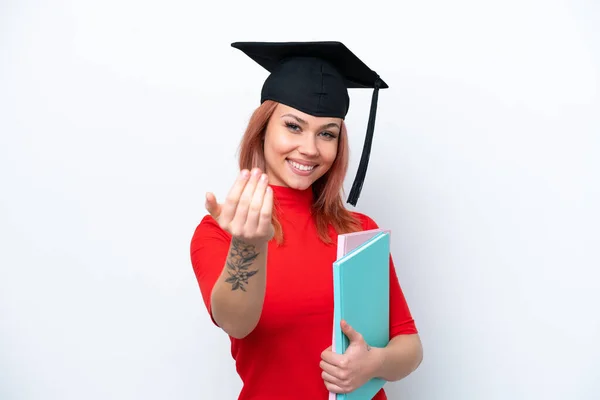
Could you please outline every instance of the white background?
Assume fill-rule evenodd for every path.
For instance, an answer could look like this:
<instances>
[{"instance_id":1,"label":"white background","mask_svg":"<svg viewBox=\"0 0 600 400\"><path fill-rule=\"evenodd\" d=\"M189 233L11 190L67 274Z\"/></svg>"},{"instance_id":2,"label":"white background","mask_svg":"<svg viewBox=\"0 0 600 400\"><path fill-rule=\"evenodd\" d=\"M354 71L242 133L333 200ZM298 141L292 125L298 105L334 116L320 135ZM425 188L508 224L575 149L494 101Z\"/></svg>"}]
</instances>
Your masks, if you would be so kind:
<instances>
[{"instance_id":1,"label":"white background","mask_svg":"<svg viewBox=\"0 0 600 400\"><path fill-rule=\"evenodd\" d=\"M189 240L204 211L204 193L211 190L222 199L235 177L238 141L257 102L266 71L229 45L235 41L340 40L378 72L391 88L381 92L372 159L358 209L394 231L393 249L401 282L424 341L425 358L421 368L407 379L387 385L391 400L599 399L600 393L600 160L600 4L594 0L563 2L557 0L360 2L312 1L289 3L262 0L236 3L176 0L157 2L136 0L66 1L2 0L0 12L0 400L55 399L235 399L240 388L225 335L209 322L189 260ZM348 119L352 156L347 192L357 169L372 91L354 90Z\"/></svg>"}]
</instances>

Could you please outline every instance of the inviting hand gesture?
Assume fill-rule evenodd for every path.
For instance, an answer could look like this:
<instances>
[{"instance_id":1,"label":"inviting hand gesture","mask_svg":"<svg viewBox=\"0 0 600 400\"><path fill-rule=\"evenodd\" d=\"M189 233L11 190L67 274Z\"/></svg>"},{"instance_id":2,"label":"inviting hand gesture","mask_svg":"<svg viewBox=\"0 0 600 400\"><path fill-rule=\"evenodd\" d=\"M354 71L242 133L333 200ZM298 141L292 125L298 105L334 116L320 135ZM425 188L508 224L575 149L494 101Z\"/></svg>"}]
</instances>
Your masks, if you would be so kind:
<instances>
[{"instance_id":1,"label":"inviting hand gesture","mask_svg":"<svg viewBox=\"0 0 600 400\"><path fill-rule=\"evenodd\" d=\"M377 358L360 333L354 330L346 321L341 321L341 329L348 338L350 342L345 354L337 354L332 351L331 346L322 352L320 366L323 371L322 377L328 390L334 393L348 393L360 387L372 378L377 367Z\"/></svg>"},{"instance_id":2,"label":"inviting hand gesture","mask_svg":"<svg viewBox=\"0 0 600 400\"><path fill-rule=\"evenodd\" d=\"M251 173L247 170L242 170L238 178L232 187L223 205L218 203L213 193L207 193L206 200L206 209L225 231L229 232L234 238L249 244L263 244L269 241L274 235L274 229L272 223L273 194L271 189L268 185L268 176L256 167Z\"/></svg>"}]
</instances>

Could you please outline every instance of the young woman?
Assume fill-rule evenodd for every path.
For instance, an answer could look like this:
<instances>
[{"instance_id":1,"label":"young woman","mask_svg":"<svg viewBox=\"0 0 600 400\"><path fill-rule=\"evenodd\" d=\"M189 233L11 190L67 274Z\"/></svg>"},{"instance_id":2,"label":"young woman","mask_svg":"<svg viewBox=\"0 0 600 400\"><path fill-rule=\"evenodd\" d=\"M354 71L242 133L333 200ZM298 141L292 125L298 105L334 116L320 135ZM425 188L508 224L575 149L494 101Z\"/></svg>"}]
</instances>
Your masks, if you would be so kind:
<instances>
[{"instance_id":1,"label":"young woman","mask_svg":"<svg viewBox=\"0 0 600 400\"><path fill-rule=\"evenodd\" d=\"M331 348L333 312L333 285L332 264L336 257L337 234L377 228L377 224L366 215L346 209L340 196L348 165L348 141L344 120L349 104L347 88L362 86L388 87L340 43L237 43L233 46L244 51L271 72L263 87L260 105L251 118L241 143L239 162L240 173L222 204L209 192L206 198L207 214L195 230L191 243L191 259L205 305L214 323L230 336L232 355L243 384L239 399L267 400L326 399L330 393L349 393L374 377L390 381L400 380L414 371L422 360L422 348L415 324L400 287L393 263L390 257L390 342L383 348L371 347L356 330L343 321L341 326L351 343L345 354L335 354ZM387 399L383 389L373 399Z\"/></svg>"}]
</instances>

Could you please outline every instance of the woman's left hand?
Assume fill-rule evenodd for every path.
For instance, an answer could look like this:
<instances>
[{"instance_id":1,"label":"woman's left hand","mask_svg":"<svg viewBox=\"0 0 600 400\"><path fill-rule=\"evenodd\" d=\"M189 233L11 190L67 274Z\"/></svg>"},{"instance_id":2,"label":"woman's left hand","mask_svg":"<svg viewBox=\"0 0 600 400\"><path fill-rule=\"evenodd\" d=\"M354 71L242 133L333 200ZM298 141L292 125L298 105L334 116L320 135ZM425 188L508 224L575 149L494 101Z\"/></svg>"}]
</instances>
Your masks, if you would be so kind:
<instances>
[{"instance_id":1,"label":"woman's left hand","mask_svg":"<svg viewBox=\"0 0 600 400\"><path fill-rule=\"evenodd\" d=\"M377 353L366 342L360 333L356 331L348 324L342 320L341 325L342 330L349 340L349 346L344 354L338 354L333 352L331 346L322 352L320 366L322 370L322 377L327 388L330 392L337 393L348 393L360 387L375 376L375 372L379 362Z\"/></svg>"}]
</instances>

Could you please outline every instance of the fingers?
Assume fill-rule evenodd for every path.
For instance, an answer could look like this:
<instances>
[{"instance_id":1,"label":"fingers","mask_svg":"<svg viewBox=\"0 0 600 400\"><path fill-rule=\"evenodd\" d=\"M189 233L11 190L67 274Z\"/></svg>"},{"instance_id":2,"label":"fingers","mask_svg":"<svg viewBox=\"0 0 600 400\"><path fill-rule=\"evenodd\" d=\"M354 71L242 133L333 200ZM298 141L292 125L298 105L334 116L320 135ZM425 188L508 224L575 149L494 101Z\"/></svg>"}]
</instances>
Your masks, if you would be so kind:
<instances>
[{"instance_id":1,"label":"fingers","mask_svg":"<svg viewBox=\"0 0 600 400\"><path fill-rule=\"evenodd\" d=\"M353 328L344 320L342 320L341 323L341 329L351 342L360 341L363 339L362 335L359 333Z\"/></svg>"},{"instance_id":2,"label":"fingers","mask_svg":"<svg viewBox=\"0 0 600 400\"><path fill-rule=\"evenodd\" d=\"M326 387L330 392L337 393L343 393L347 392L342 388L344 386L340 380L323 371L321 375Z\"/></svg>"},{"instance_id":3,"label":"fingers","mask_svg":"<svg viewBox=\"0 0 600 400\"><path fill-rule=\"evenodd\" d=\"M320 367L323 372L328 376L329 376L332 383L341 384L343 380L347 378L347 372L341 368L335 365L326 362L322 360L320 363Z\"/></svg>"},{"instance_id":4,"label":"fingers","mask_svg":"<svg viewBox=\"0 0 600 400\"><path fill-rule=\"evenodd\" d=\"M342 394L344 393L348 393L348 391L344 390L338 386L330 383L326 381L324 381L326 387L329 392Z\"/></svg>"},{"instance_id":5,"label":"fingers","mask_svg":"<svg viewBox=\"0 0 600 400\"><path fill-rule=\"evenodd\" d=\"M349 393L355 386L351 377L351 372L348 368L347 359L342 362L343 366L338 366L330 364L324 361L320 362L321 371L322 369L321 375L328 390L335 393Z\"/></svg>"},{"instance_id":6,"label":"fingers","mask_svg":"<svg viewBox=\"0 0 600 400\"><path fill-rule=\"evenodd\" d=\"M273 189L267 186L259 216L258 231L261 234L270 237L272 237L274 233L274 229L272 223L273 196Z\"/></svg>"},{"instance_id":7,"label":"fingers","mask_svg":"<svg viewBox=\"0 0 600 400\"><path fill-rule=\"evenodd\" d=\"M325 362L323 363L337 367L345 367L347 362L347 358L342 354L339 354L335 353L329 349L322 352L321 355L322 362L321 363Z\"/></svg>"},{"instance_id":8,"label":"fingers","mask_svg":"<svg viewBox=\"0 0 600 400\"><path fill-rule=\"evenodd\" d=\"M242 170L227 196L224 204L220 205L212 193L208 193L206 199L206 208L213 217L217 218L221 227L233 236L247 240L257 239L269 241L274 233L272 222L273 194L272 190L268 185L268 176L258 168L254 168L252 171Z\"/></svg>"},{"instance_id":9,"label":"fingers","mask_svg":"<svg viewBox=\"0 0 600 400\"><path fill-rule=\"evenodd\" d=\"M266 174L262 174L259 179L257 185L250 203L247 217L246 222L246 230L249 232L256 232L259 234L258 230L259 226L261 212L263 203L265 196L266 190L268 186L268 178Z\"/></svg>"},{"instance_id":10,"label":"fingers","mask_svg":"<svg viewBox=\"0 0 600 400\"><path fill-rule=\"evenodd\" d=\"M217 203L216 198L213 193L208 193L206 194L206 198L205 207L206 209L213 218L216 219L219 217L221 210L221 206Z\"/></svg>"},{"instance_id":11,"label":"fingers","mask_svg":"<svg viewBox=\"0 0 600 400\"><path fill-rule=\"evenodd\" d=\"M256 168L252 170L250 178L247 182L240 197L231 226L233 236L240 236L244 230L248 217L251 202L261 175L260 169Z\"/></svg>"},{"instance_id":12,"label":"fingers","mask_svg":"<svg viewBox=\"0 0 600 400\"><path fill-rule=\"evenodd\" d=\"M222 213L220 221L222 227L227 226L233 219L235 215L238 203L241 195L244 190L250 174L248 170L244 169L240 173L234 184L230 190L222 207Z\"/></svg>"}]
</instances>

